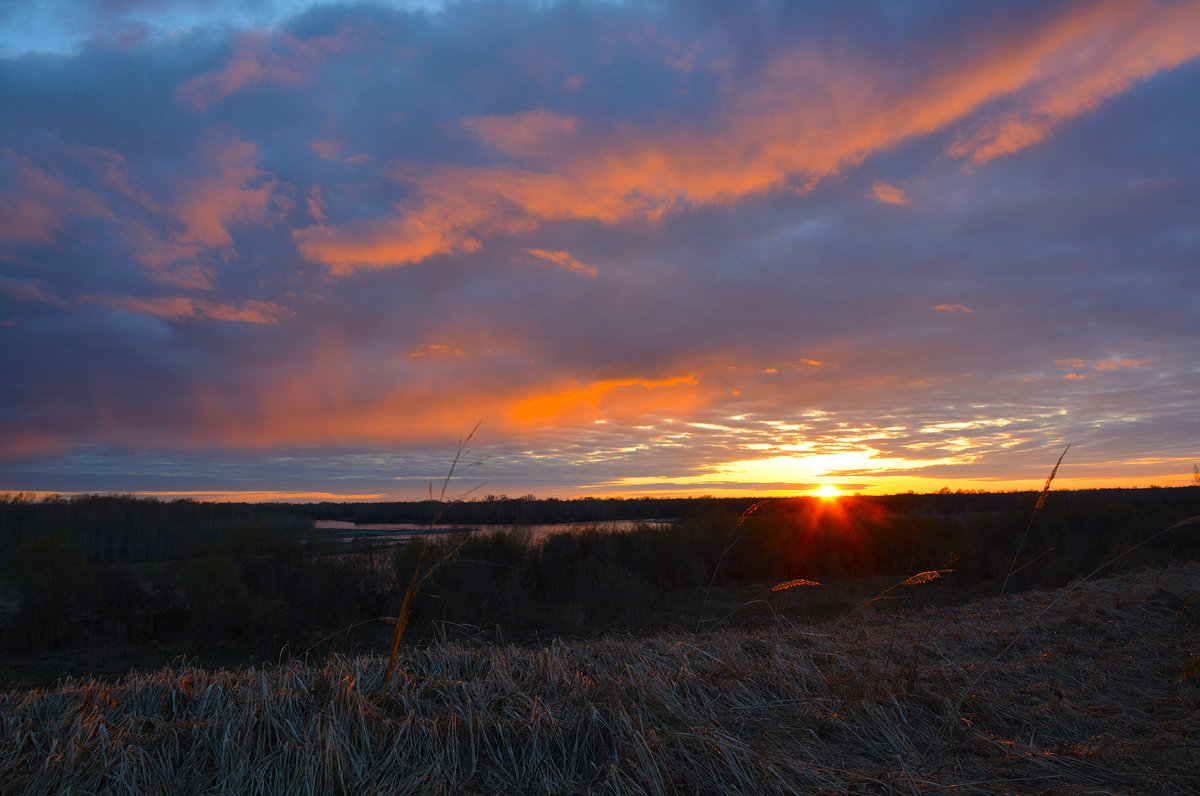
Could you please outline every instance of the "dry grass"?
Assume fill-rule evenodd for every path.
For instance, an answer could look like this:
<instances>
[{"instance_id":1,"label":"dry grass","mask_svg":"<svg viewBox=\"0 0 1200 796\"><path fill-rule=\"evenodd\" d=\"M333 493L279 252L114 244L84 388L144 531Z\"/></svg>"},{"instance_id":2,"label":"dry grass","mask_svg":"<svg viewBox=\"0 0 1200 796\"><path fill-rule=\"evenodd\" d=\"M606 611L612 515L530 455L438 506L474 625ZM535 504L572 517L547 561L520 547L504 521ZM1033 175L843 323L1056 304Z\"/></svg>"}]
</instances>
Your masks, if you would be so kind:
<instances>
[{"instance_id":1,"label":"dry grass","mask_svg":"<svg viewBox=\"0 0 1200 796\"><path fill-rule=\"evenodd\" d=\"M1200 687L1184 672L1198 652L1200 565L1193 563L1079 584L1069 592L1033 592L956 607L879 615L862 611L836 625L785 625L752 633L733 630L638 639L613 635L595 642L560 642L538 649L445 643L405 654L395 683L385 692L386 657L335 659L320 665L291 664L264 671L205 671L185 666L129 676L118 682L68 681L50 690L0 692L0 792L7 793L596 793L909 792L1026 793L1197 792L1200 788Z\"/></svg>"}]
</instances>

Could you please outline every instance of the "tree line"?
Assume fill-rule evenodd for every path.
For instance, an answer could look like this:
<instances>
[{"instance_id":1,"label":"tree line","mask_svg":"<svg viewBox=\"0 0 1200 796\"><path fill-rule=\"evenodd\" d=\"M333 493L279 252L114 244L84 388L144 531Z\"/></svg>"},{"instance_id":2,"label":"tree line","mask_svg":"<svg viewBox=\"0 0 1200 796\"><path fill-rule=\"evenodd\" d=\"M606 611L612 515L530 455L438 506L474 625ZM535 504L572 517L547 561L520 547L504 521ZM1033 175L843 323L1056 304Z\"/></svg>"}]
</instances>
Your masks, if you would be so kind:
<instances>
[{"instance_id":1,"label":"tree line","mask_svg":"<svg viewBox=\"0 0 1200 796\"><path fill-rule=\"evenodd\" d=\"M901 578L926 570L949 570L975 594L1067 583L1114 559L1122 566L1200 555L1200 534L1194 524L1165 534L1162 529L1200 513L1200 487L1164 489L1053 492L1040 510L1035 493L906 495L844 498L702 499L629 504L678 511L677 521L613 531L599 527L537 539L522 529L490 535L451 533L401 545L353 549L312 531L313 506L161 502L131 497L7 498L0 500L0 552L4 560L0 644L9 649L180 639L198 649L219 642L237 643L272 657L280 650L330 649L339 643L338 629L398 613L403 592L416 579L422 579L410 625L412 638L456 627L486 628L503 638L578 632L626 623L646 614L667 594L802 579L890 575ZM546 516L574 501L546 501Z\"/></svg>"}]
</instances>

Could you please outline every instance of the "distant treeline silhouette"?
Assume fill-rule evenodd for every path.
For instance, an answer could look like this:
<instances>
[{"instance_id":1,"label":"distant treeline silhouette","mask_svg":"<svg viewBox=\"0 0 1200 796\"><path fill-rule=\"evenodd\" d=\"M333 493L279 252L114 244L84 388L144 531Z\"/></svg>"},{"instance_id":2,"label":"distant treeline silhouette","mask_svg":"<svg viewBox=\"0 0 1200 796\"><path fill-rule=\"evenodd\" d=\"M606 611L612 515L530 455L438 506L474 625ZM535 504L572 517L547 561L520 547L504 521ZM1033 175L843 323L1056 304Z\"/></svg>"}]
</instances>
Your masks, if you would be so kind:
<instances>
[{"instance_id":1,"label":"distant treeline silhouette","mask_svg":"<svg viewBox=\"0 0 1200 796\"><path fill-rule=\"evenodd\" d=\"M240 508L300 515L316 520L335 520L362 523L422 523L435 521L445 524L505 524L596 523L697 517L716 512L738 515L753 505L787 500L780 498L703 496L676 498L654 497L620 498L538 498L532 495L517 497L488 495L479 499L378 502L331 502L292 504L242 504ZM1037 492L978 492L946 490L931 494L910 493L864 498L845 497L841 499L869 500L891 512L931 515L1031 510ZM1158 507L1187 505L1195 492L1187 488L1103 489L1056 492L1055 502L1072 510L1108 510L1119 504L1152 522Z\"/></svg>"},{"instance_id":2,"label":"distant treeline silhouette","mask_svg":"<svg viewBox=\"0 0 1200 796\"><path fill-rule=\"evenodd\" d=\"M69 497L52 496L39 498L21 493L0 494L0 567L7 565L12 551L22 542L67 532L73 536L91 564L137 563L163 560L188 555L197 548L224 536L238 523L262 523L281 533L298 536L312 530L312 521L285 504L212 503L189 500L164 501L126 495L84 495Z\"/></svg>"},{"instance_id":3,"label":"distant treeline silhouette","mask_svg":"<svg viewBox=\"0 0 1200 796\"><path fill-rule=\"evenodd\" d=\"M749 506L755 502L755 498L668 498L650 497L628 498L537 498L532 495L517 497L488 495L476 500L433 500L363 503L318 503L292 506L291 510L314 519L350 521L360 523L418 523L434 521L450 524L538 524L585 522L596 523L679 518L703 513L717 506Z\"/></svg>"},{"instance_id":4,"label":"distant treeline silhouette","mask_svg":"<svg viewBox=\"0 0 1200 796\"><path fill-rule=\"evenodd\" d=\"M7 649L182 639L194 649L229 642L274 657L281 648L330 650L345 640L338 630L398 612L402 594L417 572L434 573L418 594L408 632L413 639L459 626L510 638L591 631L645 618L667 594L737 586L834 577L908 575L926 570L952 569L964 595L995 595L1008 577L1008 590L1062 585L1116 558L1121 567L1200 555L1200 536L1194 524L1162 535L1159 531L1200 512L1200 487L1054 492L1036 514L1034 492L777 499L728 498L605 500L548 500L496 498L471 501L374 504L219 504L96 496L32 500L16 495L0 499L0 552L4 565L0 638ZM674 516L676 522L617 531L597 527L538 539L520 529L492 535L449 534L400 546L356 549L312 532L315 518L410 522L440 516L441 522L495 524L519 514L525 520L596 522ZM787 594L795 608L805 598Z\"/></svg>"}]
</instances>

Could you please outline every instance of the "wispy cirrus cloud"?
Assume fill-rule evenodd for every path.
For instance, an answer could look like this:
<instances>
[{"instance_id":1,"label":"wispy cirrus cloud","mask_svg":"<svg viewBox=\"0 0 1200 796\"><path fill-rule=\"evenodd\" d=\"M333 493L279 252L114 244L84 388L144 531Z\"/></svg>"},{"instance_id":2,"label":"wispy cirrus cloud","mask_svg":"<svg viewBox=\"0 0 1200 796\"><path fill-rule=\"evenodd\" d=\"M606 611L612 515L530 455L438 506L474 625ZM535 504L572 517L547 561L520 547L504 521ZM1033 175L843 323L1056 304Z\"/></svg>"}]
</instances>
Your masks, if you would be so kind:
<instances>
[{"instance_id":1,"label":"wispy cirrus cloud","mask_svg":"<svg viewBox=\"0 0 1200 796\"><path fill-rule=\"evenodd\" d=\"M1088 361L1077 358L1072 358L1055 360L1054 364L1077 369L1089 369L1099 371L1103 371L1137 367L1152 364L1154 360L1148 359L1135 359L1127 357L1119 359L1111 359Z\"/></svg>"},{"instance_id":2,"label":"wispy cirrus cloud","mask_svg":"<svg viewBox=\"0 0 1200 796\"><path fill-rule=\"evenodd\" d=\"M292 314L288 309L270 302L247 300L235 303L219 303L196 298L173 296L147 298L130 296L86 296L84 300L128 313L148 315L166 320L181 321L196 319L229 321L258 324L275 324Z\"/></svg>"},{"instance_id":3,"label":"wispy cirrus cloud","mask_svg":"<svg viewBox=\"0 0 1200 796\"><path fill-rule=\"evenodd\" d=\"M1017 94L1017 107L980 126L978 130L947 150L952 155L967 158L976 165L1040 142L1062 123L1093 109L1105 101L1153 75L1196 58L1200 49L1193 33L1200 22L1200 7L1190 2L1167 4L1108 1L1080 6L1011 48L1002 68L993 73L994 91ZM989 82L976 72L964 77L982 86Z\"/></svg>"},{"instance_id":4,"label":"wispy cirrus cloud","mask_svg":"<svg viewBox=\"0 0 1200 796\"><path fill-rule=\"evenodd\" d=\"M597 276L598 272L596 268L585 264L572 257L568 251L553 251L535 248L527 249L527 253L539 259L547 260L564 269L593 277Z\"/></svg>"},{"instance_id":5,"label":"wispy cirrus cloud","mask_svg":"<svg viewBox=\"0 0 1200 796\"><path fill-rule=\"evenodd\" d=\"M62 308L69 304L57 296L47 291L45 287L40 281L30 278L13 278L0 276L0 292L21 301L33 301L42 302Z\"/></svg>"},{"instance_id":6,"label":"wispy cirrus cloud","mask_svg":"<svg viewBox=\"0 0 1200 796\"><path fill-rule=\"evenodd\" d=\"M469 119L463 124L507 155L534 157L542 166L450 166L393 172L396 178L412 184L420 198L399 203L387 219L297 230L301 253L342 275L360 267L385 267L415 263L436 255L477 250L486 236L529 232L547 221L581 219L610 224L636 217L654 220L686 208L725 203L779 188L796 179L805 187L877 152L964 121L985 105L1008 99L1020 109L998 122L985 123L970 137L947 151L978 164L1038 141L1061 121L1089 110L1133 84L1200 55L1200 43L1186 33L1200 25L1200 7L1193 3L1174 5L1165 13L1150 13L1140 4L1112 2L1071 8L1040 25L947 64L910 86L897 86L876 72L875 64L844 69L835 57L812 51L776 58L756 91L737 96L715 124L642 130L627 127L583 136L583 147L547 153L537 144L576 133L575 120L541 111L511 117ZM901 194L884 189L893 203Z\"/></svg>"}]
</instances>

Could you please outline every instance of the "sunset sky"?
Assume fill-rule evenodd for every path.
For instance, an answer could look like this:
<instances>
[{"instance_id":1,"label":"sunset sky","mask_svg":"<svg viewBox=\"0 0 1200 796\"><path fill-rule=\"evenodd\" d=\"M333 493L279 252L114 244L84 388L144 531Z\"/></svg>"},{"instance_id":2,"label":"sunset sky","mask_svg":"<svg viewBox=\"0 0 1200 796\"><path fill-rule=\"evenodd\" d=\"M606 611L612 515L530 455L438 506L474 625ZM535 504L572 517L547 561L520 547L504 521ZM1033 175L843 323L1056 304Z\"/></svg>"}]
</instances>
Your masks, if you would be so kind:
<instances>
[{"instance_id":1,"label":"sunset sky","mask_svg":"<svg viewBox=\"0 0 1200 796\"><path fill-rule=\"evenodd\" d=\"M391 2L344 4L262 0L0 0L0 491L113 492L216 499L369 499L421 497L446 474L459 440L479 425L446 495L806 494L824 484L865 492L1038 488L1069 441L1056 487L1187 485L1200 458L1200 1L1031 2Z\"/></svg>"}]
</instances>

